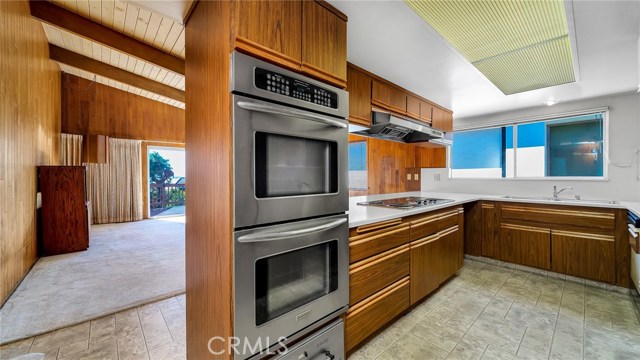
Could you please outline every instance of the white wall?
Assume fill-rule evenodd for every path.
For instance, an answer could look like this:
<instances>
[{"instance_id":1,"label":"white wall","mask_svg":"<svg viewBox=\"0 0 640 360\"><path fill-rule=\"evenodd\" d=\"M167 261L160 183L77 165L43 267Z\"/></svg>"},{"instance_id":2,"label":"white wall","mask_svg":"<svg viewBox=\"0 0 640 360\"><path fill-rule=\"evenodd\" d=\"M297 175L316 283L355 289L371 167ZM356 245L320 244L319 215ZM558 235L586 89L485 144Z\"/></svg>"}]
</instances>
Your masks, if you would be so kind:
<instances>
[{"instance_id":1,"label":"white wall","mask_svg":"<svg viewBox=\"0 0 640 360\"><path fill-rule=\"evenodd\" d=\"M640 192L639 169L640 155L633 153L640 148L640 94L635 92L557 104L550 107L544 106L470 118L455 119L454 126L480 125L497 121L556 114L566 112L605 107L609 107L609 158L611 162L622 163L633 163L632 167L622 168L608 164L608 180L604 181L542 179L538 180L498 179L448 179L448 169L422 169L422 191L443 191L447 192L530 196L551 195L554 184L560 187L573 186L576 193L587 199L606 199L624 201L640 201ZM434 181L434 174L440 174L440 181Z\"/></svg>"}]
</instances>

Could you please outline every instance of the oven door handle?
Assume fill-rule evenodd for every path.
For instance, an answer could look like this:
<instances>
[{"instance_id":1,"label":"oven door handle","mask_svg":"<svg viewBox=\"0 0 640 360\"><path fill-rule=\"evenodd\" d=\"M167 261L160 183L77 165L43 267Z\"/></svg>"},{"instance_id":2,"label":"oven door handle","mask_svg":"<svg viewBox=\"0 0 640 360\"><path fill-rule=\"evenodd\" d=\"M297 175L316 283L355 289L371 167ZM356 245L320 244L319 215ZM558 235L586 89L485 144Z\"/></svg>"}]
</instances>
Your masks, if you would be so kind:
<instances>
[{"instance_id":1,"label":"oven door handle","mask_svg":"<svg viewBox=\"0 0 640 360\"><path fill-rule=\"evenodd\" d=\"M346 128L347 126L346 122L325 117L326 116L319 115L285 107L273 105L260 104L246 101L238 101L237 105L241 108L248 110L295 117L311 121L313 121L340 128Z\"/></svg>"},{"instance_id":2,"label":"oven door handle","mask_svg":"<svg viewBox=\"0 0 640 360\"><path fill-rule=\"evenodd\" d=\"M334 220L324 224L304 229L278 232L264 233L259 233L246 235L239 237L237 241L244 243L267 241L275 240L297 236L300 236L309 234L334 228L347 222L349 220L346 218L342 218L340 219Z\"/></svg>"}]
</instances>

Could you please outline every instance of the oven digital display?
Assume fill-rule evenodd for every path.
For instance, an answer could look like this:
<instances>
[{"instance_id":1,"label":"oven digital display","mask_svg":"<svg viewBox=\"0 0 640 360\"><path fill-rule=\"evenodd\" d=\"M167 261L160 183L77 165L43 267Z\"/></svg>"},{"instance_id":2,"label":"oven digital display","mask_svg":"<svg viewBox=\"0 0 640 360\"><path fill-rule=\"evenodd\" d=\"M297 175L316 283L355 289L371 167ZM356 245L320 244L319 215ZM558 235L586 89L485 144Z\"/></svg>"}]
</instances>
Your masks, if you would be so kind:
<instances>
[{"instance_id":1,"label":"oven digital display","mask_svg":"<svg viewBox=\"0 0 640 360\"><path fill-rule=\"evenodd\" d=\"M260 89L274 93L334 109L338 108L337 93L292 77L284 75L271 71L260 68L255 68L254 78L255 86Z\"/></svg>"}]
</instances>

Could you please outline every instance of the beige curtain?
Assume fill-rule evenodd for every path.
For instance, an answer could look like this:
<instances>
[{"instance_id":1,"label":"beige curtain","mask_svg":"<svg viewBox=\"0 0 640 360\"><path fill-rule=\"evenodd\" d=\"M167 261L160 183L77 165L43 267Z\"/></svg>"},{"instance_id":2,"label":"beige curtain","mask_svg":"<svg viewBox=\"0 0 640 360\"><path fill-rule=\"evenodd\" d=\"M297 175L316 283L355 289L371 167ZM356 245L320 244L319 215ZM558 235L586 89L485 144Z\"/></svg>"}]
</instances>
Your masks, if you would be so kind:
<instances>
[{"instance_id":1,"label":"beige curtain","mask_svg":"<svg viewBox=\"0 0 640 360\"><path fill-rule=\"evenodd\" d=\"M82 143L83 139L82 135L79 135L62 133L61 136L60 148L61 165L70 166L77 166L82 165Z\"/></svg>"},{"instance_id":2,"label":"beige curtain","mask_svg":"<svg viewBox=\"0 0 640 360\"><path fill-rule=\"evenodd\" d=\"M93 224L120 222L137 221L142 219L143 204L141 179L142 175L142 164L141 141L109 138L109 164L87 164L87 189L91 203Z\"/></svg>"}]
</instances>

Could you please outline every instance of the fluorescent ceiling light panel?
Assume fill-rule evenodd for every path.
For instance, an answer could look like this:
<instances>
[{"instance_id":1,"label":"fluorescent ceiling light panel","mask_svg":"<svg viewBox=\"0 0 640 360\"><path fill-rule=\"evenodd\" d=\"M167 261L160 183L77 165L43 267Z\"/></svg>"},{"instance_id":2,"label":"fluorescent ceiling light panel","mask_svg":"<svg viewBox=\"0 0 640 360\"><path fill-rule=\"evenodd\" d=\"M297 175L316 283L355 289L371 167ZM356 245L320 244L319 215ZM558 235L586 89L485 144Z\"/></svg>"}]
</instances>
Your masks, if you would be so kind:
<instances>
[{"instance_id":1,"label":"fluorescent ceiling light panel","mask_svg":"<svg viewBox=\"0 0 640 360\"><path fill-rule=\"evenodd\" d=\"M572 60L571 43L569 38L563 0L439 0L405 0L406 3L496 86L507 95L573 82L575 78Z\"/></svg>"}]
</instances>

